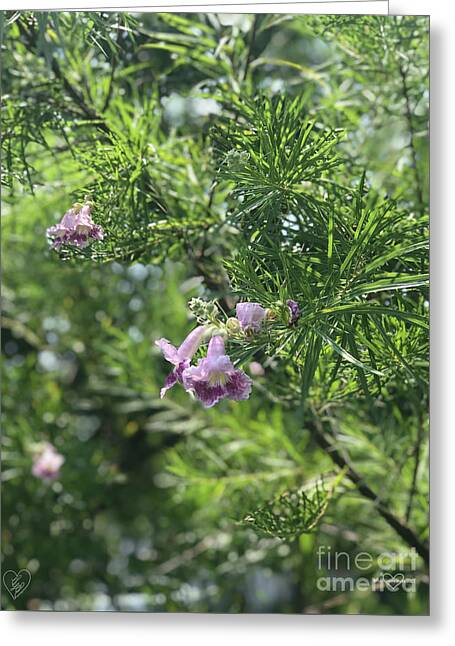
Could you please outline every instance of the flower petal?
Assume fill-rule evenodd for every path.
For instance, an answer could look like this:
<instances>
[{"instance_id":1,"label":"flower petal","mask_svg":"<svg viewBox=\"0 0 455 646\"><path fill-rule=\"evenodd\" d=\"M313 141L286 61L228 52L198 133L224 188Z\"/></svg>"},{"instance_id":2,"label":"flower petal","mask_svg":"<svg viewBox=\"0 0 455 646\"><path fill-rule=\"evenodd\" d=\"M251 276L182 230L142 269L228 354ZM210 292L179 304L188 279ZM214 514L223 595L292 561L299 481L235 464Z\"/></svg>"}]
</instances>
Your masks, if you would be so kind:
<instances>
[{"instance_id":1,"label":"flower petal","mask_svg":"<svg viewBox=\"0 0 455 646\"><path fill-rule=\"evenodd\" d=\"M177 383L182 383L183 375L184 371L189 367L189 361L185 361L178 364L174 370L168 375L165 381L164 387L160 391L160 398L164 398L167 391L171 388Z\"/></svg>"},{"instance_id":2,"label":"flower petal","mask_svg":"<svg viewBox=\"0 0 455 646\"><path fill-rule=\"evenodd\" d=\"M206 326L199 326L192 330L188 335L178 349L178 356L180 361L189 360L191 359L197 350L207 329Z\"/></svg>"},{"instance_id":3,"label":"flower petal","mask_svg":"<svg viewBox=\"0 0 455 646\"><path fill-rule=\"evenodd\" d=\"M236 401L248 399L250 395L253 381L241 370L236 370L229 376L229 380L226 384L226 389L228 398Z\"/></svg>"},{"instance_id":4,"label":"flower petal","mask_svg":"<svg viewBox=\"0 0 455 646\"><path fill-rule=\"evenodd\" d=\"M160 397L161 399L165 397L167 391L173 387L177 382L178 381L177 370L173 370L167 377L165 381L164 387L160 389Z\"/></svg>"},{"instance_id":5,"label":"flower petal","mask_svg":"<svg viewBox=\"0 0 455 646\"><path fill-rule=\"evenodd\" d=\"M220 336L214 336L210 341L208 346L207 357L208 360L214 360L218 359L223 356L225 356L225 348L224 339Z\"/></svg>"},{"instance_id":6,"label":"flower petal","mask_svg":"<svg viewBox=\"0 0 455 646\"><path fill-rule=\"evenodd\" d=\"M196 396L201 402L205 408L210 408L226 397L227 391L225 386L220 385L210 386L204 381L195 381L192 390Z\"/></svg>"},{"instance_id":7,"label":"flower petal","mask_svg":"<svg viewBox=\"0 0 455 646\"><path fill-rule=\"evenodd\" d=\"M177 348L170 343L167 339L163 338L155 341L155 346L159 347L165 359L169 362L177 366L180 363Z\"/></svg>"},{"instance_id":8,"label":"flower petal","mask_svg":"<svg viewBox=\"0 0 455 646\"><path fill-rule=\"evenodd\" d=\"M296 322L300 316L300 310L299 306L297 302L291 299L287 299L286 303L289 309L290 315L290 324L292 324Z\"/></svg>"},{"instance_id":9,"label":"flower petal","mask_svg":"<svg viewBox=\"0 0 455 646\"><path fill-rule=\"evenodd\" d=\"M70 208L65 214L62 219L60 223L60 226L68 230L73 230L74 228L75 212L73 208Z\"/></svg>"},{"instance_id":10,"label":"flower petal","mask_svg":"<svg viewBox=\"0 0 455 646\"><path fill-rule=\"evenodd\" d=\"M93 225L93 226L89 234L93 239L98 240L100 241L104 239L104 232L103 228L99 225Z\"/></svg>"}]
</instances>

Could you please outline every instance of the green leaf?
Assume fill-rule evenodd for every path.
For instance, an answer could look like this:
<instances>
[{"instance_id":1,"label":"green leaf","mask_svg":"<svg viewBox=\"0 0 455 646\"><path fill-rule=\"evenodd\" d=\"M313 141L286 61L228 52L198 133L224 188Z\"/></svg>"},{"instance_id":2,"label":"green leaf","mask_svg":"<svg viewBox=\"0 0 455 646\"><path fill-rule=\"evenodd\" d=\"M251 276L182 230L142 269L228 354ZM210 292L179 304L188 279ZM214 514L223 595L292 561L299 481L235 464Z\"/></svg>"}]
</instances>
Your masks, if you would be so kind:
<instances>
[{"instance_id":1,"label":"green leaf","mask_svg":"<svg viewBox=\"0 0 455 646\"><path fill-rule=\"evenodd\" d=\"M405 274L391 274L384 278L380 278L373 282L357 285L349 291L347 297L352 297L370 293L385 291L391 291L403 289L409 289L429 284L429 274L425 274L419 274L414 276Z\"/></svg>"},{"instance_id":2,"label":"green leaf","mask_svg":"<svg viewBox=\"0 0 455 646\"><path fill-rule=\"evenodd\" d=\"M378 314L398 318L418 326L428 329L429 325L427 318L414 312L402 311L391 308L366 304L356 303L346 304L334 306L322 309L318 314L336 314L340 313L367 314L373 316Z\"/></svg>"},{"instance_id":3,"label":"green leaf","mask_svg":"<svg viewBox=\"0 0 455 646\"><path fill-rule=\"evenodd\" d=\"M428 240L424 240L416 243L410 244L408 242L403 244L394 246L391 250L366 264L363 270L365 274L370 272L383 265L390 260L396 258L401 258L406 255L410 254L421 249L425 249L428 250Z\"/></svg>"},{"instance_id":4,"label":"green leaf","mask_svg":"<svg viewBox=\"0 0 455 646\"><path fill-rule=\"evenodd\" d=\"M327 335L320 330L313 327L314 331L327 343L333 348L335 352L343 358L357 367L365 371L370 372L379 376L383 376L384 374L368 366L363 363L358 359L351 354L345 349Z\"/></svg>"}]
</instances>

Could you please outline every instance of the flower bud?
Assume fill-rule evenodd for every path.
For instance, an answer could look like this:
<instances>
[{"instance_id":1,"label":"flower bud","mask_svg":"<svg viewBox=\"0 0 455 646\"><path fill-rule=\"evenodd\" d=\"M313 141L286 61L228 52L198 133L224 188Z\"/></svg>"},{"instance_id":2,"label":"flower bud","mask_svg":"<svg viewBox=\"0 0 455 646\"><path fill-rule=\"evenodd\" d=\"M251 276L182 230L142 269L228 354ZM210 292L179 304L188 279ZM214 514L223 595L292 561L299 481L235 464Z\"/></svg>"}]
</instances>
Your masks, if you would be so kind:
<instances>
[{"instance_id":1,"label":"flower bud","mask_svg":"<svg viewBox=\"0 0 455 646\"><path fill-rule=\"evenodd\" d=\"M243 328L243 330L245 337L249 338L253 338L251 337L255 336L256 330L251 326L247 326Z\"/></svg>"},{"instance_id":2,"label":"flower bud","mask_svg":"<svg viewBox=\"0 0 455 646\"><path fill-rule=\"evenodd\" d=\"M226 324L226 328L229 334L233 334L234 335L240 332L241 328L240 323L238 319L234 317L231 317L227 319Z\"/></svg>"},{"instance_id":3,"label":"flower bud","mask_svg":"<svg viewBox=\"0 0 455 646\"><path fill-rule=\"evenodd\" d=\"M216 303L213 301L205 301L200 298L193 298L189 301L188 306L193 315L202 323L210 321L216 321L218 314L218 309Z\"/></svg>"},{"instance_id":4,"label":"flower bud","mask_svg":"<svg viewBox=\"0 0 455 646\"><path fill-rule=\"evenodd\" d=\"M236 305L236 315L242 329L246 332L246 328L250 328L252 332L259 332L265 316L265 310L259 303L251 302L243 302Z\"/></svg>"},{"instance_id":5,"label":"flower bud","mask_svg":"<svg viewBox=\"0 0 455 646\"><path fill-rule=\"evenodd\" d=\"M288 307L289 313L289 324L291 325L295 323L300 317L301 313L300 308L297 302L289 298L286 302Z\"/></svg>"}]
</instances>

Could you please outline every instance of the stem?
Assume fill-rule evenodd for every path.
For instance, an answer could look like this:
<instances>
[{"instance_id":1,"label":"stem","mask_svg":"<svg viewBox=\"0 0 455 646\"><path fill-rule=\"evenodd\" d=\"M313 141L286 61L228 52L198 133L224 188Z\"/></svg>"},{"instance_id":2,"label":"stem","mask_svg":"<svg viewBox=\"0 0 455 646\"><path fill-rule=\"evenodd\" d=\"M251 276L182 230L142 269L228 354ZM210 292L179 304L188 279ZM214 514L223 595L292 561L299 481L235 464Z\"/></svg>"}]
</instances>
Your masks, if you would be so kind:
<instances>
[{"instance_id":1,"label":"stem","mask_svg":"<svg viewBox=\"0 0 455 646\"><path fill-rule=\"evenodd\" d=\"M418 469L420 463L421 449L423 438L423 426L422 417L420 413L418 415L418 427L416 443L415 447L413 452L415 457L412 481L407 508L406 515L406 522L408 522L410 518L414 496L416 492L417 479Z\"/></svg>"},{"instance_id":2,"label":"stem","mask_svg":"<svg viewBox=\"0 0 455 646\"><path fill-rule=\"evenodd\" d=\"M417 200L419 209L422 215L424 214L424 210L423 195L421 185L421 180L417 162L417 153L414 141L414 129L412 119L412 113L410 101L408 85L407 86L406 72L402 65L399 65L399 72L401 77L403 94L405 101L405 114L408 125L410 140L409 147L411 152L416 188Z\"/></svg>"},{"instance_id":3,"label":"stem","mask_svg":"<svg viewBox=\"0 0 455 646\"><path fill-rule=\"evenodd\" d=\"M117 64L117 56L114 56L111 65L111 72L109 82L108 91L101 111L104 113L107 109L111 100L113 91L114 81ZM119 47L120 33L120 24L117 25L116 42ZM118 14L118 23L120 22L120 17Z\"/></svg>"},{"instance_id":4,"label":"stem","mask_svg":"<svg viewBox=\"0 0 455 646\"><path fill-rule=\"evenodd\" d=\"M363 478L354 469L343 455L334 447L333 443L318 425L316 421L310 429L315 440L336 465L347 470L346 475L356 486L361 495L375 503L375 508L382 517L409 546L414 547L417 552L422 558L427 566L429 563L429 549L426 543L422 542L411 528L390 512L383 502L379 502L379 497L369 486L365 484Z\"/></svg>"}]
</instances>

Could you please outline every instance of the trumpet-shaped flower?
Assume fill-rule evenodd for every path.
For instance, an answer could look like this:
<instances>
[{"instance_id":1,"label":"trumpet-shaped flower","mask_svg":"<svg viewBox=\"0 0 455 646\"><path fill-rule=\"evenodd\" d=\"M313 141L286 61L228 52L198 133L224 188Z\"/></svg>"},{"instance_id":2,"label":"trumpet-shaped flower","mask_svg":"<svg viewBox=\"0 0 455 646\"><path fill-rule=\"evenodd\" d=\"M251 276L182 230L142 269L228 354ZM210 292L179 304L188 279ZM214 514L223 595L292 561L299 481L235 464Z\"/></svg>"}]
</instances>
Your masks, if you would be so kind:
<instances>
[{"instance_id":1,"label":"trumpet-shaped flower","mask_svg":"<svg viewBox=\"0 0 455 646\"><path fill-rule=\"evenodd\" d=\"M198 326L188 335L181 345L177 348L164 338L155 341L155 345L159 347L164 357L167 361L175 366L174 370L169 374L165 381L164 387L160 390L160 397L163 398L168 390L174 386L177 382L182 383L182 374L184 370L190 366L191 359L197 350L207 329L207 326Z\"/></svg>"},{"instance_id":2,"label":"trumpet-shaped flower","mask_svg":"<svg viewBox=\"0 0 455 646\"><path fill-rule=\"evenodd\" d=\"M102 240L105 235L101 226L94 223L91 217L91 213L92 205L86 204L81 207L76 205L67 211L60 222L56 225L52 226L47 229L47 235L53 239L52 247L58 250L63 244L69 244L83 248L89 245L92 240Z\"/></svg>"},{"instance_id":3,"label":"trumpet-shaped flower","mask_svg":"<svg viewBox=\"0 0 455 646\"><path fill-rule=\"evenodd\" d=\"M224 339L220 336L214 336L210 341L206 358L200 359L197 366L187 367L182 374L183 385L186 390L192 392L202 403L204 407L209 408L225 398L238 401L248 399L251 391L252 381L242 370L235 369L229 357L225 353Z\"/></svg>"},{"instance_id":4,"label":"trumpet-shaped flower","mask_svg":"<svg viewBox=\"0 0 455 646\"><path fill-rule=\"evenodd\" d=\"M40 452L36 454L33 461L32 474L37 477L44 480L54 480L59 477L60 468L66 459L57 451L53 445L49 443L44 443Z\"/></svg>"},{"instance_id":5,"label":"trumpet-shaped flower","mask_svg":"<svg viewBox=\"0 0 455 646\"><path fill-rule=\"evenodd\" d=\"M250 330L254 332L258 332L266 315L266 310L258 303L251 303L247 302L245 303L238 303L236 307L236 316L240 323L242 330Z\"/></svg>"}]
</instances>

